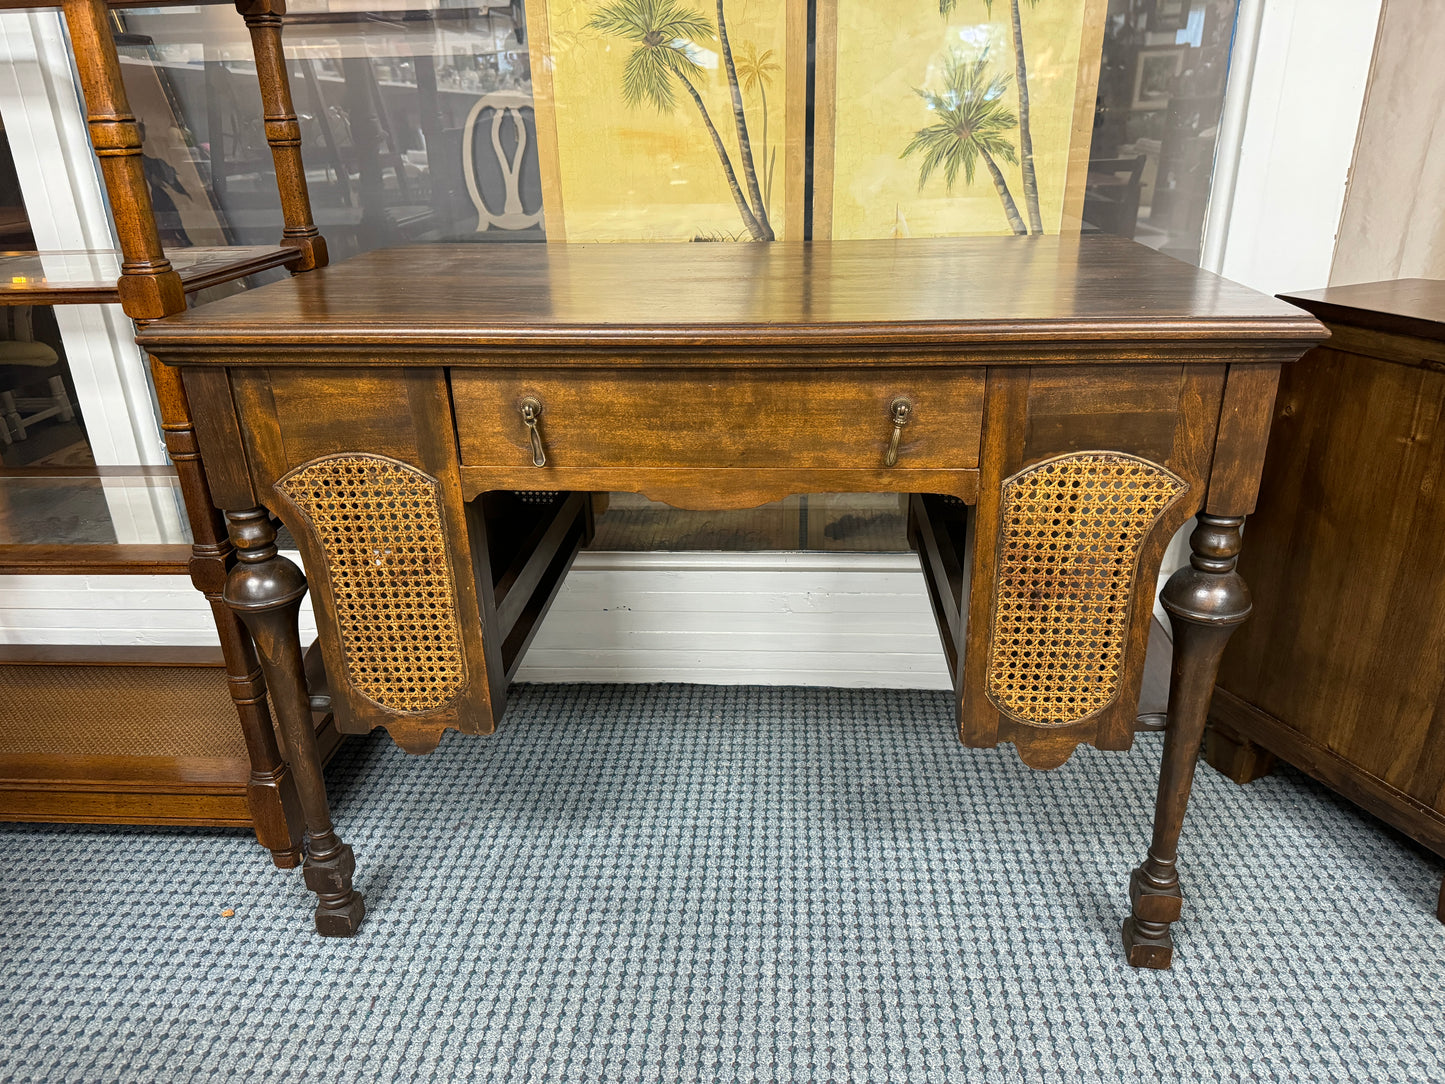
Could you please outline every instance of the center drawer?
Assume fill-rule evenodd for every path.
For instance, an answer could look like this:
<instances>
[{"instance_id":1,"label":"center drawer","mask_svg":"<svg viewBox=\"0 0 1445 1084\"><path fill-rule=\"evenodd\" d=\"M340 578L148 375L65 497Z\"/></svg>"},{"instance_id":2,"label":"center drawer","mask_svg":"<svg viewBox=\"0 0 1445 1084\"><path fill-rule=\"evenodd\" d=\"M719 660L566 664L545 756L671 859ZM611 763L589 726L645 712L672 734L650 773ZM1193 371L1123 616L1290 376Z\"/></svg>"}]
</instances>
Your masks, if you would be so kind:
<instances>
[{"instance_id":1,"label":"center drawer","mask_svg":"<svg viewBox=\"0 0 1445 1084\"><path fill-rule=\"evenodd\" d=\"M533 375L452 370L452 390L462 464L474 466L532 466L534 453L524 408L530 402L548 467L884 468L899 415L896 469L963 469L977 466L984 387L983 368L934 372L878 370L864 376L821 370L698 371L646 370Z\"/></svg>"}]
</instances>

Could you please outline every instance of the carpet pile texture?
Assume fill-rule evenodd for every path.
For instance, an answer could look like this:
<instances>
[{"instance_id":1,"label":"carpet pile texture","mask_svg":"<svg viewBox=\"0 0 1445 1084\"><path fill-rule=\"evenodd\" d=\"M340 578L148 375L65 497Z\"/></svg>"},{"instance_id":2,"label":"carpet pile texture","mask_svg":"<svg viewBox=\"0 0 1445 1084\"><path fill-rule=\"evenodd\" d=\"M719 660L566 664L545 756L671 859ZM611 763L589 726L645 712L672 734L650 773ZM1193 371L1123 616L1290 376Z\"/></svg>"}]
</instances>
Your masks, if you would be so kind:
<instances>
[{"instance_id":1,"label":"carpet pile texture","mask_svg":"<svg viewBox=\"0 0 1445 1084\"><path fill-rule=\"evenodd\" d=\"M5 825L0 831L0 1079L22 1081L882 1081L1437 1081L1445 1079L1445 928L1433 916L1440 861L1291 770L1240 788L1201 765L1185 831L1182 865L1186 903L1171 973L1125 967L1119 937L1128 873L1147 845L1160 748L1158 735L1142 735L1131 754L1082 750L1054 773L1029 771L1008 746L981 752L957 744L948 693L666 686L519 686L497 736L449 736L434 756L409 758L379 733L347 743L328 770L336 823L355 848L369 916L354 940L319 939L299 871L276 871L245 832Z\"/></svg>"}]
</instances>

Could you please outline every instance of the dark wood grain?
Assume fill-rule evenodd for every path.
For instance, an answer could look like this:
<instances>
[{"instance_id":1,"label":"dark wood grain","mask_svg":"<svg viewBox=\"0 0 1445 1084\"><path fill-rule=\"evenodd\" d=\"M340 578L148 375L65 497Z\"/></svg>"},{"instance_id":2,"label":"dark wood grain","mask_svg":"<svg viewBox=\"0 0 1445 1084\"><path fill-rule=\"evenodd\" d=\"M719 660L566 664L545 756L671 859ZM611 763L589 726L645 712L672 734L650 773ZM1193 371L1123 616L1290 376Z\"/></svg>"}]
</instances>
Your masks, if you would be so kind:
<instances>
[{"instance_id":1,"label":"dark wood grain","mask_svg":"<svg viewBox=\"0 0 1445 1084\"><path fill-rule=\"evenodd\" d=\"M118 283L120 257L118 253L33 252L0 252L0 304L113 304L121 302ZM199 247L175 250L165 255L180 278L183 291L188 294L268 269L296 262L299 250L290 246L234 246L230 247ZM55 274L55 267L67 261L83 262L94 270ZM116 266L114 274L105 274L99 265L113 256Z\"/></svg>"},{"instance_id":2,"label":"dark wood grain","mask_svg":"<svg viewBox=\"0 0 1445 1084\"><path fill-rule=\"evenodd\" d=\"M132 575L186 575L189 571L193 552L191 544L98 544L78 545L56 544L0 544L0 574L39 575L117 574Z\"/></svg>"},{"instance_id":3,"label":"dark wood grain","mask_svg":"<svg viewBox=\"0 0 1445 1084\"><path fill-rule=\"evenodd\" d=\"M127 315L139 321L182 311L186 305L182 281L162 250L144 174L140 130L128 104L104 0L64 0L62 6L84 99L90 139L100 165L123 258L121 277L116 286L117 296Z\"/></svg>"},{"instance_id":4,"label":"dark wood grain","mask_svg":"<svg viewBox=\"0 0 1445 1084\"><path fill-rule=\"evenodd\" d=\"M251 633L268 688L273 695L280 731L285 735L289 767L305 823L304 875L308 887L317 894L316 927L322 935L349 935L357 929L364 914L364 899L352 889L353 854L333 828L322 771L325 764L316 737L304 675L303 652L298 638L297 615L307 586L304 576L294 564L277 553L275 530L268 512L260 508L226 515L237 558L225 584L225 601Z\"/></svg>"},{"instance_id":5,"label":"dark wood grain","mask_svg":"<svg viewBox=\"0 0 1445 1084\"><path fill-rule=\"evenodd\" d=\"M458 372L451 381L463 464L531 467L528 431L518 407L523 397L533 397L544 407L537 426L551 467L882 468L892 434L891 402L905 397L913 408L900 442L896 470L973 468L977 461L985 372L981 368L917 377L866 375L819 380L814 372L793 370L757 375L725 370L697 372L684 379L672 370L625 371L580 375L545 373L517 377Z\"/></svg>"},{"instance_id":6,"label":"dark wood grain","mask_svg":"<svg viewBox=\"0 0 1445 1084\"><path fill-rule=\"evenodd\" d=\"M1190 536L1190 562L1172 575L1159 596L1174 632L1169 700L1152 838L1146 857L1130 878L1131 913L1122 926L1122 935L1128 962L1135 967L1169 968L1174 950L1170 926L1181 917L1182 903L1177 857L1180 836L1207 719L1209 700L1223 651L1236 628L1250 615L1251 595L1237 569L1243 516L1216 516L1205 511Z\"/></svg>"},{"instance_id":7,"label":"dark wood grain","mask_svg":"<svg viewBox=\"0 0 1445 1084\"><path fill-rule=\"evenodd\" d=\"M1417 278L1407 278L1381 282L1336 286L1314 291L1304 291L1281 295L1282 299L1303 308L1329 324L1382 332L1435 342L1445 342L1445 280Z\"/></svg>"},{"instance_id":8,"label":"dark wood grain","mask_svg":"<svg viewBox=\"0 0 1445 1084\"><path fill-rule=\"evenodd\" d=\"M1204 503L1225 374L1222 367L1177 365L991 369L988 412L980 470L981 480L960 711L960 737L966 745L988 747L1003 739L1014 742L1026 764L1048 769L1064 762L1081 741L1109 749L1128 749L1132 745L1152 610L1154 579L1142 570L1157 568L1169 539ZM1099 449L1123 452L1163 465L1190 487L1162 515L1145 540L1137 564L1141 571L1130 594L1125 654L1119 694L1112 704L1078 723L1041 729L1001 713L985 694L987 662L992 643L993 597L989 586L995 581L999 526L998 485L1021 470L1056 455Z\"/></svg>"},{"instance_id":9,"label":"dark wood grain","mask_svg":"<svg viewBox=\"0 0 1445 1084\"><path fill-rule=\"evenodd\" d=\"M1268 443L1268 434L1279 377L1279 365L1237 365L1231 367L1221 406L1217 442L1218 449L1208 488L1210 507L1219 515L1248 515L1255 510L1260 476Z\"/></svg>"},{"instance_id":10,"label":"dark wood grain","mask_svg":"<svg viewBox=\"0 0 1445 1084\"><path fill-rule=\"evenodd\" d=\"M981 353L1078 360L1082 344L1108 342L1113 361L1189 343L1198 359L1246 350L1253 361L1278 351L1293 357L1323 336L1318 323L1289 305L1120 239L987 238L754 245L631 244L444 245L372 251L321 271L206 306L145 330L139 341L168 360L183 362L208 347L247 345L228 359L234 366L297 346L393 348L398 360L430 348L476 346L637 350L847 346L850 357L866 347L971 348ZM496 364L474 350L461 364ZM747 362L766 364L754 349ZM569 354L567 367L586 363Z\"/></svg>"},{"instance_id":11,"label":"dark wood grain","mask_svg":"<svg viewBox=\"0 0 1445 1084\"><path fill-rule=\"evenodd\" d=\"M505 708L507 687L591 525L589 491L621 489L693 508L744 507L791 494L834 490L915 493L910 521L955 682L960 737L970 746L1012 742L1031 767L1058 767L1080 743L1126 750L1135 734L1157 572L1168 537L1198 509L1211 517L1196 535L1192 573L1169 601L1180 627L1153 846L1135 880L1127 949L1135 966L1167 966L1180 898L1172 872L1219 648L1248 605L1233 568L1243 505L1252 501L1275 367L1324 337L1323 327L1301 312L1125 242L1100 238L772 245L442 246L374 253L145 327L142 342L193 380L201 446L219 492L260 505L227 510L239 548L266 547L271 514L291 527L309 573L332 707L344 732L382 727L411 752L432 750L445 728L489 734ZM287 734L308 704L293 624L301 577L272 553L242 554L227 595L258 637ZM334 837L313 757L304 755L297 782L333 867L318 883L324 932L350 935L361 915L350 894L350 852ZM1004 488L1068 462L1043 498L1008 520L1010 572L1003 571ZM1087 640L1090 660L1066 696L1042 689ZM891 401L901 395L915 404L890 467ZM525 397L540 399L541 463L520 408ZM1013 687L993 689L995 647L1008 661ZM1005 634L992 620L1008 604L1019 617Z\"/></svg>"},{"instance_id":12,"label":"dark wood grain","mask_svg":"<svg viewBox=\"0 0 1445 1084\"><path fill-rule=\"evenodd\" d=\"M223 657L218 647L169 645L60 645L38 644L0 644L0 665L22 663L30 665L161 666L223 666Z\"/></svg>"},{"instance_id":13,"label":"dark wood grain","mask_svg":"<svg viewBox=\"0 0 1445 1084\"><path fill-rule=\"evenodd\" d=\"M198 443L216 450L212 454L201 459L212 502L221 507L251 507L258 500L251 487L247 459L234 406L230 384L224 371L204 369L186 371L183 382L188 401L193 404Z\"/></svg>"},{"instance_id":14,"label":"dark wood grain","mask_svg":"<svg viewBox=\"0 0 1445 1084\"><path fill-rule=\"evenodd\" d=\"M1299 298L1330 320L1331 340L1283 372L1256 515L1250 521L1241 570L1254 588L1256 612L1225 653L1212 718L1222 732L1206 751L1211 763L1235 779L1254 778L1266 767L1250 746L1278 755L1445 855L1445 572L1440 543L1445 527L1445 374L1420 361L1445 341L1445 284L1417 281L1334 288Z\"/></svg>"},{"instance_id":15,"label":"dark wood grain","mask_svg":"<svg viewBox=\"0 0 1445 1084\"><path fill-rule=\"evenodd\" d=\"M285 0L236 0L236 9L242 15L250 34L262 101L264 129L271 150L284 221L282 243L299 251L287 264L295 273L306 272L326 265L328 261L327 245L313 220L301 151L302 137L300 123L293 106L282 40L282 29L286 8Z\"/></svg>"}]
</instances>

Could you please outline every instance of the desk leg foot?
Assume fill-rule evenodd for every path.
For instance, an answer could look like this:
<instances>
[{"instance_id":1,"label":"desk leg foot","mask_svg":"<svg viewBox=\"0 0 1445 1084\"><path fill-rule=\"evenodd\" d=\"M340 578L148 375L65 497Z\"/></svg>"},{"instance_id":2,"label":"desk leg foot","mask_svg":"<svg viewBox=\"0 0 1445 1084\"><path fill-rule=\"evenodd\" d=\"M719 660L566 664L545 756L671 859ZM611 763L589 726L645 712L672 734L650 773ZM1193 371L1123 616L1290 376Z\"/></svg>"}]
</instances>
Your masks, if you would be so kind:
<instances>
[{"instance_id":1,"label":"desk leg foot","mask_svg":"<svg viewBox=\"0 0 1445 1084\"><path fill-rule=\"evenodd\" d=\"M1122 933L1127 962L1136 968L1168 969L1172 964L1173 946L1170 924L1181 916L1182 896L1176 875L1171 884L1156 884L1141 866L1132 873L1130 881L1131 915L1124 921Z\"/></svg>"},{"instance_id":2,"label":"desk leg foot","mask_svg":"<svg viewBox=\"0 0 1445 1084\"><path fill-rule=\"evenodd\" d=\"M223 598L244 622L254 641L271 702L286 742L288 758L306 823L304 877L307 887L317 894L316 929L324 936L349 936L355 933L364 915L363 897L351 888L355 864L353 850L338 837L332 824L322 768L305 682L297 616L308 585L299 567L277 553L274 528L265 508L227 513L229 532L239 558L227 577Z\"/></svg>"},{"instance_id":3,"label":"desk leg foot","mask_svg":"<svg viewBox=\"0 0 1445 1084\"><path fill-rule=\"evenodd\" d=\"M303 871L306 884L319 897L314 919L317 931L322 936L349 937L356 933L365 914L364 897L351 888L355 864L354 855L351 847L338 841L339 847L335 853L320 858L315 852L308 855Z\"/></svg>"},{"instance_id":4,"label":"desk leg foot","mask_svg":"<svg viewBox=\"0 0 1445 1084\"><path fill-rule=\"evenodd\" d=\"M1220 660L1231 633L1249 614L1252 604L1247 586L1236 570L1243 518L1202 514L1191 538L1191 563L1172 575L1160 596L1170 620L1175 642L1168 710L1152 841L1145 860L1133 873L1130 884L1131 914L1122 927L1126 957L1130 966L1162 969L1171 966L1173 948L1169 925L1181 916L1182 901L1177 870L1178 843Z\"/></svg>"}]
</instances>

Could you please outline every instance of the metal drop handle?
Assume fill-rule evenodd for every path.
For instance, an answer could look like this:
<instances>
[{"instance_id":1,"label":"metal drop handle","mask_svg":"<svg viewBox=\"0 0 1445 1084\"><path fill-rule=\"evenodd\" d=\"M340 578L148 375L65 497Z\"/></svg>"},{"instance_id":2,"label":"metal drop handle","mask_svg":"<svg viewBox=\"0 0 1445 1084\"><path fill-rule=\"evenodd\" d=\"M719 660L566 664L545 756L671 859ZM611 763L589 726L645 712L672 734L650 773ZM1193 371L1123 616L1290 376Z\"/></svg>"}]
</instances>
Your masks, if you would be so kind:
<instances>
[{"instance_id":1,"label":"metal drop handle","mask_svg":"<svg viewBox=\"0 0 1445 1084\"><path fill-rule=\"evenodd\" d=\"M896 397L890 405L890 410L893 429L887 452L885 456L885 466L891 468L897 464L900 444L903 427L910 421L913 413L913 403L905 397Z\"/></svg>"},{"instance_id":2,"label":"metal drop handle","mask_svg":"<svg viewBox=\"0 0 1445 1084\"><path fill-rule=\"evenodd\" d=\"M532 395L522 399L519 406L523 421L527 429L531 448L533 466L544 467L546 463L546 456L538 424L543 409L541 401Z\"/></svg>"}]
</instances>

